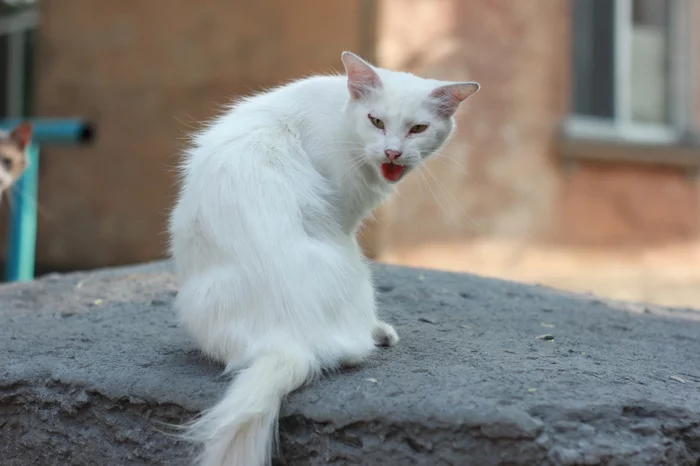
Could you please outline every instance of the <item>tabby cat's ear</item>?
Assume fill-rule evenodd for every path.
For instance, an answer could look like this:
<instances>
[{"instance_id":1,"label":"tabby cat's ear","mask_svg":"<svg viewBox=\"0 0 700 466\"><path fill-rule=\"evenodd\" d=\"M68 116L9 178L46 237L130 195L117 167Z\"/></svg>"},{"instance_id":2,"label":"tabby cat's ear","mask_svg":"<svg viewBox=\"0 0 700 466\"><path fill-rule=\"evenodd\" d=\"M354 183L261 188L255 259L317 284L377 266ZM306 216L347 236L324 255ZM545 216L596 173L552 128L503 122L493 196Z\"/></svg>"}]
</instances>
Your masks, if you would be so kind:
<instances>
[{"instance_id":1,"label":"tabby cat's ear","mask_svg":"<svg viewBox=\"0 0 700 466\"><path fill-rule=\"evenodd\" d=\"M24 151L31 142L32 137L33 133L33 127L31 122L23 122L16 127L10 134L10 139L20 150Z\"/></svg>"}]
</instances>

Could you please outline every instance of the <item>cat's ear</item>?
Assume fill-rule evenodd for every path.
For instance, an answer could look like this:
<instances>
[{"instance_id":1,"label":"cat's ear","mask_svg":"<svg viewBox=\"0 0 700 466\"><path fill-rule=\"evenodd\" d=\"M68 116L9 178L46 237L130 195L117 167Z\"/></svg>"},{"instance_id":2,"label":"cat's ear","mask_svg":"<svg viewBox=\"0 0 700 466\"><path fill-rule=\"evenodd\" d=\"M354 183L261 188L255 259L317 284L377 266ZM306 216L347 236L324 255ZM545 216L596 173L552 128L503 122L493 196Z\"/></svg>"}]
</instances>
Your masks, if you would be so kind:
<instances>
[{"instance_id":1,"label":"cat's ear","mask_svg":"<svg viewBox=\"0 0 700 466\"><path fill-rule=\"evenodd\" d=\"M24 151L31 142L33 131L33 127L31 122L23 122L16 127L10 134L10 139L20 150Z\"/></svg>"},{"instance_id":2,"label":"cat's ear","mask_svg":"<svg viewBox=\"0 0 700 466\"><path fill-rule=\"evenodd\" d=\"M378 75L372 66L356 55L349 52L343 52L342 59L346 72L348 80L348 88L352 98L358 100L367 97L372 91L382 87L382 83Z\"/></svg>"},{"instance_id":3,"label":"cat's ear","mask_svg":"<svg viewBox=\"0 0 700 466\"><path fill-rule=\"evenodd\" d=\"M447 118L452 117L461 103L479 90L480 86L477 82L459 82L441 86L433 90L430 94L431 99L435 102L437 115Z\"/></svg>"}]
</instances>

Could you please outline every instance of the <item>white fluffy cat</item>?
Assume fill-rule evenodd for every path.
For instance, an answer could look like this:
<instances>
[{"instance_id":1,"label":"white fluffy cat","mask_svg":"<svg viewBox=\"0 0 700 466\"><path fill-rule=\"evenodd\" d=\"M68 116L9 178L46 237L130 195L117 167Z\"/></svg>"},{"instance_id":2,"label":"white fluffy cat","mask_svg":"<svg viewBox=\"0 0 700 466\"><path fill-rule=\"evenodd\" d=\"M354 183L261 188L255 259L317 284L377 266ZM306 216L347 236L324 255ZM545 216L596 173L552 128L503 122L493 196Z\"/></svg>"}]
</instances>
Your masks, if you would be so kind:
<instances>
[{"instance_id":1,"label":"white fluffy cat","mask_svg":"<svg viewBox=\"0 0 700 466\"><path fill-rule=\"evenodd\" d=\"M269 464L282 398L325 370L361 363L377 346L391 346L399 340L394 327L378 319L370 270L355 237L362 221L391 193L396 183L442 146L454 131L453 115L460 103L479 89L477 82L448 83L374 67L347 51L341 55L347 76L319 76L303 79L238 102L196 136L182 163L183 185L170 220L171 248L181 285L175 304L182 322L204 352L238 374L220 402L189 426L189 437L205 444L199 463L208 466L260 466Z\"/></svg>"}]
</instances>

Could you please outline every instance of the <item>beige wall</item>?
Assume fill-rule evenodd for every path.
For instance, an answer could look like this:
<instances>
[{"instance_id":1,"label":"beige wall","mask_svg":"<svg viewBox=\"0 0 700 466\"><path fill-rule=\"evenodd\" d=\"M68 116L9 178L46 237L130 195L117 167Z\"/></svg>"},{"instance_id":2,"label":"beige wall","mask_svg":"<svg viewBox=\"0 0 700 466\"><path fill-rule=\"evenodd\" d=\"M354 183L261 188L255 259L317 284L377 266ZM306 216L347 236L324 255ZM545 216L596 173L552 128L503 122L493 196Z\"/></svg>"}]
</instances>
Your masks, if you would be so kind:
<instances>
[{"instance_id":1,"label":"beige wall","mask_svg":"<svg viewBox=\"0 0 700 466\"><path fill-rule=\"evenodd\" d=\"M415 265L446 267L479 271L480 267L468 265L477 256L484 256L485 243L514 243L521 250L529 244L576 248L636 246L697 240L698 236L698 182L684 169L633 164L580 162L567 169L557 149L557 134L569 108L571 2L562 0L532 3L503 0L383 0L378 17L378 56L381 64L448 79L472 79L483 83L482 89L462 108L460 132L441 158L431 161L425 174L406 181L399 196L381 210L381 259ZM512 261L511 254L491 254L494 261Z\"/></svg>"},{"instance_id":2,"label":"beige wall","mask_svg":"<svg viewBox=\"0 0 700 466\"><path fill-rule=\"evenodd\" d=\"M431 162L424 177L415 176L402 187L403 196L397 198L382 211L383 219L389 232L383 236L387 252L391 249L409 249L422 242L449 242L486 237L533 239L547 235L556 221L556 201L560 183L552 151L555 132L567 108L568 85L566 40L568 33L568 3L560 1L539 2L536 9L528 2L511 2L503 0L464 1L456 0L424 1L385 0L380 11L378 45L381 64L447 79L467 79L482 82L482 90L468 101L458 116L461 123L454 143L445 149L445 155ZM429 23L428 35L420 26ZM420 9L420 14L414 14L412 8Z\"/></svg>"}]
</instances>

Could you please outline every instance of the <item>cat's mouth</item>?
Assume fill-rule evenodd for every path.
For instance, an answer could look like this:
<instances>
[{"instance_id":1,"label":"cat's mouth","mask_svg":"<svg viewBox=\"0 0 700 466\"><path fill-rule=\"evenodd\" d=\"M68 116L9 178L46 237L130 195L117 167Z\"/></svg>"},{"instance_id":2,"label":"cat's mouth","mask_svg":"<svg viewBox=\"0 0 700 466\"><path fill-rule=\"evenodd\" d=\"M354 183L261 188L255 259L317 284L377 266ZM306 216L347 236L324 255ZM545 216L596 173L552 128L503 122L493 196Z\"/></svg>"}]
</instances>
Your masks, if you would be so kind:
<instances>
[{"instance_id":1,"label":"cat's mouth","mask_svg":"<svg viewBox=\"0 0 700 466\"><path fill-rule=\"evenodd\" d=\"M382 163L381 168L382 174L387 181L392 182L396 182L400 180L404 172L406 167L404 165L400 165L389 162L387 163Z\"/></svg>"}]
</instances>

